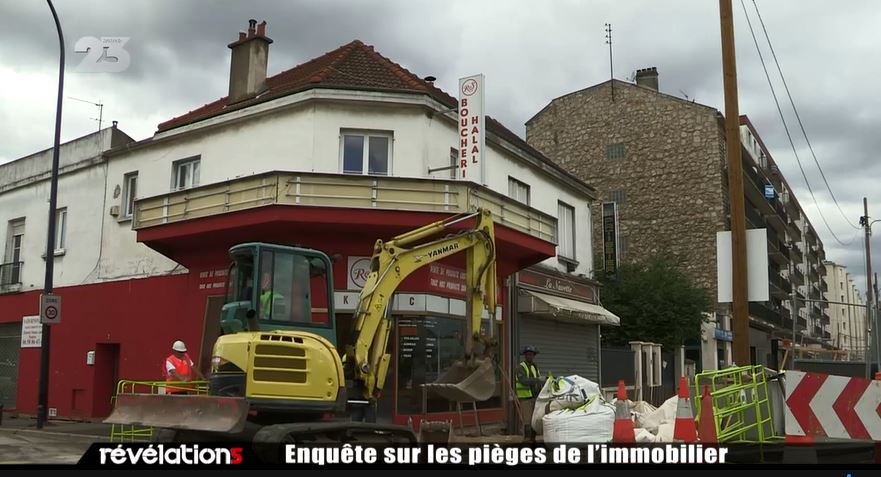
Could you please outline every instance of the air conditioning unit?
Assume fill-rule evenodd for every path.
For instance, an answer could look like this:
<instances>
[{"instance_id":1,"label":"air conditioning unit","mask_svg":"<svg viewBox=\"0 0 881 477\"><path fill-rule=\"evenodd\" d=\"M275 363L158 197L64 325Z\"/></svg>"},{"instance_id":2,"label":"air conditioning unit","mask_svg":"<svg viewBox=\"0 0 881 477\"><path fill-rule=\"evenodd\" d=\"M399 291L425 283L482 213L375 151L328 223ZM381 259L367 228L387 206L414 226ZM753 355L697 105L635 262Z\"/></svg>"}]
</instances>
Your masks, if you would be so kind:
<instances>
[{"instance_id":1,"label":"air conditioning unit","mask_svg":"<svg viewBox=\"0 0 881 477\"><path fill-rule=\"evenodd\" d=\"M114 217L118 217L120 212L120 206L118 205L113 205L115 206L111 206L109 214Z\"/></svg>"}]
</instances>

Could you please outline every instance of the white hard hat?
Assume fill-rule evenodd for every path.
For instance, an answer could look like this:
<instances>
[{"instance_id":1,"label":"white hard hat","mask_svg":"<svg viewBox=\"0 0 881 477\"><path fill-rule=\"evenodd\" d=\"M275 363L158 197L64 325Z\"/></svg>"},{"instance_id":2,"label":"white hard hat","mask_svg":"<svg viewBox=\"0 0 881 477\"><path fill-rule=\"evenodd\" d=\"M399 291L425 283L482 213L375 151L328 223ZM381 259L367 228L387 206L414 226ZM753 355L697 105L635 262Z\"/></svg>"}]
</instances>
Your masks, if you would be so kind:
<instances>
[{"instance_id":1,"label":"white hard hat","mask_svg":"<svg viewBox=\"0 0 881 477\"><path fill-rule=\"evenodd\" d=\"M171 348L175 351L181 352L185 352L187 351L186 346L183 341L177 340L177 342L176 340Z\"/></svg>"}]
</instances>

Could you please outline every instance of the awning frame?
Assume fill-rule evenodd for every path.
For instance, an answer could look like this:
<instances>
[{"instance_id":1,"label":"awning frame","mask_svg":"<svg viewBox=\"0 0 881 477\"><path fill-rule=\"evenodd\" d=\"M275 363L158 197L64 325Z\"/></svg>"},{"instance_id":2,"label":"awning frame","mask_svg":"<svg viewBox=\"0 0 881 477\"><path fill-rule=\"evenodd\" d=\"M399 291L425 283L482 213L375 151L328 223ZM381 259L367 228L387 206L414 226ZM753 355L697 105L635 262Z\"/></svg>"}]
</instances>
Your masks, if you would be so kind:
<instances>
[{"instance_id":1,"label":"awning frame","mask_svg":"<svg viewBox=\"0 0 881 477\"><path fill-rule=\"evenodd\" d=\"M518 297L518 312L531 314L544 317L597 325L620 326L620 317L601 306L558 296L538 292L521 288Z\"/></svg>"}]
</instances>

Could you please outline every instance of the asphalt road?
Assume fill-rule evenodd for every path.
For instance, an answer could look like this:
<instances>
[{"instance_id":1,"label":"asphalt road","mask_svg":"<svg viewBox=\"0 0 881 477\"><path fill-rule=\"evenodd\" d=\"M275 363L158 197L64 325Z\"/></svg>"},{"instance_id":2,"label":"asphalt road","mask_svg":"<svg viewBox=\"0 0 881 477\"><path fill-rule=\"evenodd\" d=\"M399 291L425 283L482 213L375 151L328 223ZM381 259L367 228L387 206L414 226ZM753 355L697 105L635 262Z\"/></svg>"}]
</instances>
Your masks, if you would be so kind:
<instances>
[{"instance_id":1,"label":"asphalt road","mask_svg":"<svg viewBox=\"0 0 881 477\"><path fill-rule=\"evenodd\" d=\"M4 465L15 464L19 465L26 464L76 464L87 449L96 438L92 436L85 436L24 430L0 430L0 468Z\"/></svg>"}]
</instances>

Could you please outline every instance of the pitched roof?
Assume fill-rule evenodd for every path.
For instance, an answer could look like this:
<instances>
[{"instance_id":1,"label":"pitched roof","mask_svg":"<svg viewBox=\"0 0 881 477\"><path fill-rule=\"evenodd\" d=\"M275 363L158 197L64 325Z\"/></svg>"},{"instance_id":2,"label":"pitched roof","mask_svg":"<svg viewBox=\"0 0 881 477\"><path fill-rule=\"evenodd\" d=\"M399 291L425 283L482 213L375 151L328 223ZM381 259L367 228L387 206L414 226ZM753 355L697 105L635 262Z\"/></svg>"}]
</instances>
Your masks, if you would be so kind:
<instances>
[{"instance_id":1,"label":"pitched roof","mask_svg":"<svg viewBox=\"0 0 881 477\"><path fill-rule=\"evenodd\" d=\"M446 105L454 107L458 100L394 62L375 51L373 46L365 44L358 39L290 69L277 74L266 79L267 90L257 97L229 105L227 96L182 115L159 124L158 131L163 131L290 94L314 88L329 88L409 92L426 94Z\"/></svg>"},{"instance_id":2,"label":"pitched roof","mask_svg":"<svg viewBox=\"0 0 881 477\"><path fill-rule=\"evenodd\" d=\"M355 40L332 51L268 78L266 82L267 90L256 97L228 105L228 97L224 97L187 113L159 124L157 132L161 132L288 95L315 88L342 89L414 93L427 95L451 109L457 107L459 100L377 52L373 46L365 44L359 40ZM593 188L556 164L516 134L491 117L486 116L488 130L536 158L582 187L593 190Z\"/></svg>"}]
</instances>

